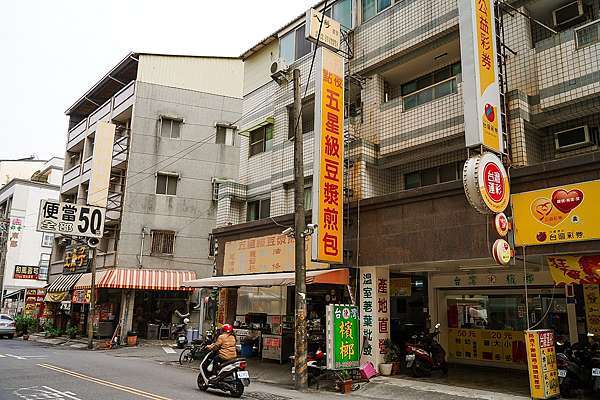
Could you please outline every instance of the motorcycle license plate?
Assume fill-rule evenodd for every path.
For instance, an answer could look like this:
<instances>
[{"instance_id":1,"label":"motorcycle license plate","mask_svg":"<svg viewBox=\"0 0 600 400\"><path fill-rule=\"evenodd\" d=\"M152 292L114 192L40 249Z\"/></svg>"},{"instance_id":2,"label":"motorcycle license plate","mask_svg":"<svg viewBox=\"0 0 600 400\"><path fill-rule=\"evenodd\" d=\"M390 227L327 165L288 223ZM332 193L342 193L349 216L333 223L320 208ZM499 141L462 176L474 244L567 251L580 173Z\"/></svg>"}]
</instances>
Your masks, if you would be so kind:
<instances>
[{"instance_id":1,"label":"motorcycle license plate","mask_svg":"<svg viewBox=\"0 0 600 400\"><path fill-rule=\"evenodd\" d=\"M567 371L563 369L559 369L558 372L558 376L563 378L566 377L567 373Z\"/></svg>"},{"instance_id":2,"label":"motorcycle license plate","mask_svg":"<svg viewBox=\"0 0 600 400\"><path fill-rule=\"evenodd\" d=\"M249 379L249 375L248 371L238 371L237 373L237 377L240 379Z\"/></svg>"},{"instance_id":3,"label":"motorcycle license plate","mask_svg":"<svg viewBox=\"0 0 600 400\"><path fill-rule=\"evenodd\" d=\"M600 376L600 368L592 368L592 376Z\"/></svg>"},{"instance_id":4,"label":"motorcycle license plate","mask_svg":"<svg viewBox=\"0 0 600 400\"><path fill-rule=\"evenodd\" d=\"M410 354L406 355L406 365L407 367L411 367L415 359L415 355L413 354Z\"/></svg>"}]
</instances>

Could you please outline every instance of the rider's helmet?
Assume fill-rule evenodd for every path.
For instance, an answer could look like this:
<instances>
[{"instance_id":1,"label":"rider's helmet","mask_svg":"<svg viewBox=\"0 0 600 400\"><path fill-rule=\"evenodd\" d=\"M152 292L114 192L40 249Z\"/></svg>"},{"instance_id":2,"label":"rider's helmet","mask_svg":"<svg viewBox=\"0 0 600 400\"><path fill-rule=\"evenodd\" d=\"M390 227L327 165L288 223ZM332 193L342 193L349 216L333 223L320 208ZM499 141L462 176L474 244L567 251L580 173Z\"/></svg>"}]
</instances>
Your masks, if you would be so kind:
<instances>
[{"instance_id":1,"label":"rider's helmet","mask_svg":"<svg viewBox=\"0 0 600 400\"><path fill-rule=\"evenodd\" d=\"M222 326L222 331L227 333L231 333L233 330L233 329L232 325L228 324L226 324Z\"/></svg>"},{"instance_id":2,"label":"rider's helmet","mask_svg":"<svg viewBox=\"0 0 600 400\"><path fill-rule=\"evenodd\" d=\"M183 321L183 323L187 325L190 321L189 318L185 318Z\"/></svg>"}]
</instances>

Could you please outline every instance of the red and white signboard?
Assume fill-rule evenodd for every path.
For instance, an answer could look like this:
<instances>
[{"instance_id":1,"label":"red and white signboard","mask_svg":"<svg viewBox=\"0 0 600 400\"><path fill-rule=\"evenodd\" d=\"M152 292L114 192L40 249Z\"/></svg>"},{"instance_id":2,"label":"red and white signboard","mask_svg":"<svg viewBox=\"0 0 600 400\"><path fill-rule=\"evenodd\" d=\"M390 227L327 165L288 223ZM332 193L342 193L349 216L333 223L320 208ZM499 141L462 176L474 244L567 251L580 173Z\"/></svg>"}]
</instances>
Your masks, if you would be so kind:
<instances>
[{"instance_id":1,"label":"red and white signboard","mask_svg":"<svg viewBox=\"0 0 600 400\"><path fill-rule=\"evenodd\" d=\"M497 239L494 243L492 247L492 254L495 261L500 265L508 265L511 259L512 255L512 250L509 244L506 240L502 239Z\"/></svg>"},{"instance_id":2,"label":"red and white signboard","mask_svg":"<svg viewBox=\"0 0 600 400\"><path fill-rule=\"evenodd\" d=\"M465 163L463 174L463 181L465 193L471 205L482 214L500 213L504 211L508 205L510 197L510 191L508 175L500 159L493 153L486 152L480 155L469 158Z\"/></svg>"},{"instance_id":3,"label":"red and white signboard","mask_svg":"<svg viewBox=\"0 0 600 400\"><path fill-rule=\"evenodd\" d=\"M494 222L497 233L502 237L504 237L508 234L509 230L509 223L508 218L503 212L496 214Z\"/></svg>"}]
</instances>

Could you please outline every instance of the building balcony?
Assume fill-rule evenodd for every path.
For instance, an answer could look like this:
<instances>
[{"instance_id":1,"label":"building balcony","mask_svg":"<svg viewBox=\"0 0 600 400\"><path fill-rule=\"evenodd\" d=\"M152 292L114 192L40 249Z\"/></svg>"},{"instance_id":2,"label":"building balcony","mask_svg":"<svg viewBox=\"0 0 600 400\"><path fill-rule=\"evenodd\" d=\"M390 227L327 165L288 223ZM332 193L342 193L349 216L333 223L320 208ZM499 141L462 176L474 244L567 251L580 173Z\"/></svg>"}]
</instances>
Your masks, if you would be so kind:
<instances>
[{"instance_id":1,"label":"building balcony","mask_svg":"<svg viewBox=\"0 0 600 400\"><path fill-rule=\"evenodd\" d=\"M600 60L597 56L600 51L600 19L579 27L568 30L537 43L535 47L537 71L539 83L540 107L543 111L557 107L563 106L567 103L584 100L600 95Z\"/></svg>"},{"instance_id":2,"label":"building balcony","mask_svg":"<svg viewBox=\"0 0 600 400\"><path fill-rule=\"evenodd\" d=\"M69 191L74 188L75 188L80 184L81 166L82 165L78 164L67 170L65 172L63 175L63 180L61 188L61 192L64 193Z\"/></svg>"},{"instance_id":3,"label":"building balcony","mask_svg":"<svg viewBox=\"0 0 600 400\"><path fill-rule=\"evenodd\" d=\"M133 106L135 90L135 80L124 87L108 100L91 113L87 118L83 120L68 132L67 150L70 150L83 141L86 137L95 132L97 121L105 121L109 122L127 111Z\"/></svg>"}]
</instances>

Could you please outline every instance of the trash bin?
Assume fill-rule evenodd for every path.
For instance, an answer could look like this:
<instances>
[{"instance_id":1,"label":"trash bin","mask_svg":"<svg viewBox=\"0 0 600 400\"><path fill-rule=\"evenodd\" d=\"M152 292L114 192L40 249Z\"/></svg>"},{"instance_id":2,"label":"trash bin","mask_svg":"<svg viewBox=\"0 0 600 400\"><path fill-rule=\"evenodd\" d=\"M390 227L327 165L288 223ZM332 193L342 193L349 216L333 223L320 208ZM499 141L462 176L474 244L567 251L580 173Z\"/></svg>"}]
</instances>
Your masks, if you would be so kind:
<instances>
[{"instance_id":1,"label":"trash bin","mask_svg":"<svg viewBox=\"0 0 600 400\"><path fill-rule=\"evenodd\" d=\"M192 339L195 340L199 339L200 335L199 329L193 329Z\"/></svg>"},{"instance_id":2,"label":"trash bin","mask_svg":"<svg viewBox=\"0 0 600 400\"><path fill-rule=\"evenodd\" d=\"M148 324L146 338L152 340L157 340L158 338L159 325L157 324Z\"/></svg>"},{"instance_id":3,"label":"trash bin","mask_svg":"<svg viewBox=\"0 0 600 400\"><path fill-rule=\"evenodd\" d=\"M191 343L193 339L193 336L194 330L190 328L188 330L187 328L186 335L188 343Z\"/></svg>"},{"instance_id":4,"label":"trash bin","mask_svg":"<svg viewBox=\"0 0 600 400\"><path fill-rule=\"evenodd\" d=\"M127 334L127 345L130 346L136 346L137 344L137 338L138 340L137 332L133 331L129 331Z\"/></svg>"}]
</instances>

